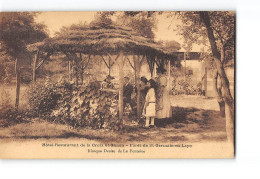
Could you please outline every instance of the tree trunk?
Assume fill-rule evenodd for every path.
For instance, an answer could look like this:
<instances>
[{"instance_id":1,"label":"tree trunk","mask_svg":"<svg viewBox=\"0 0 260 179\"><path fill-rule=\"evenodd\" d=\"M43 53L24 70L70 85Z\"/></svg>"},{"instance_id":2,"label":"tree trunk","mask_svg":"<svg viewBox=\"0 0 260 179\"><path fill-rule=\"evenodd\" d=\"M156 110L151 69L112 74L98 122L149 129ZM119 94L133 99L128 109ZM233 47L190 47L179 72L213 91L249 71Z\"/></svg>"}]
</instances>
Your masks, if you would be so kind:
<instances>
[{"instance_id":1,"label":"tree trunk","mask_svg":"<svg viewBox=\"0 0 260 179\"><path fill-rule=\"evenodd\" d=\"M216 98L219 105L220 111L220 115L223 117L225 117L225 102L224 102L221 90L221 86L219 89L218 84L218 73L217 70L214 74L214 84L213 82L215 92L216 94Z\"/></svg>"},{"instance_id":2,"label":"tree trunk","mask_svg":"<svg viewBox=\"0 0 260 179\"><path fill-rule=\"evenodd\" d=\"M20 90L20 84L21 80L20 69L19 64L17 58L16 61L16 66L15 64L16 72L16 99L15 106L15 110L18 111L19 105Z\"/></svg>"},{"instance_id":3,"label":"tree trunk","mask_svg":"<svg viewBox=\"0 0 260 179\"><path fill-rule=\"evenodd\" d=\"M221 117L225 117L225 102L224 101L220 101L219 103L218 101L220 109L220 113Z\"/></svg>"},{"instance_id":4,"label":"tree trunk","mask_svg":"<svg viewBox=\"0 0 260 179\"><path fill-rule=\"evenodd\" d=\"M212 52L217 69L218 73L220 77L223 88L223 96L225 104L226 112L226 126L227 138L229 142L231 142L234 147L234 101L232 96L231 95L229 87L229 82L227 77L222 63L221 62L221 56L219 52L217 47L216 42L211 25L209 16L207 12L203 11L204 12L199 12L201 18L205 24L207 31L209 40L211 47Z\"/></svg>"},{"instance_id":5,"label":"tree trunk","mask_svg":"<svg viewBox=\"0 0 260 179\"><path fill-rule=\"evenodd\" d=\"M226 128L227 138L230 143L231 145L232 143L231 147L233 148L234 151L234 111L232 107L233 106L231 106L226 103L225 106L225 112L226 124Z\"/></svg>"},{"instance_id":6,"label":"tree trunk","mask_svg":"<svg viewBox=\"0 0 260 179\"><path fill-rule=\"evenodd\" d=\"M33 82L36 82L36 67L39 53L39 51L37 51L37 55L36 53L33 63Z\"/></svg>"}]
</instances>

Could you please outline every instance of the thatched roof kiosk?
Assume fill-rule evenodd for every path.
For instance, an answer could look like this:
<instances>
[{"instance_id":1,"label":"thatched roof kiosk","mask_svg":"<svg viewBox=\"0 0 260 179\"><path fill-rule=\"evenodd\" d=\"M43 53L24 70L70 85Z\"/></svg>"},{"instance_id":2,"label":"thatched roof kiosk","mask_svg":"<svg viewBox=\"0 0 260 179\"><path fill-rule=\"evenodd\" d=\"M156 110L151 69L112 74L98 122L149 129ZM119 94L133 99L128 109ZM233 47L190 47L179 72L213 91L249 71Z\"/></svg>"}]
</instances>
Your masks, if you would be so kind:
<instances>
[{"instance_id":1,"label":"thatched roof kiosk","mask_svg":"<svg viewBox=\"0 0 260 179\"><path fill-rule=\"evenodd\" d=\"M56 36L52 38L45 39L44 41L28 45L28 49L31 51L36 51L38 50L51 53L60 52L64 52L79 53L95 55L118 54L119 51L123 51L125 55L144 55L148 53L152 53L156 55L160 55L166 56L171 54L164 50L148 38L143 37L138 34L134 32L129 28L120 26L113 24L104 24L92 24L88 26L84 25L80 26L74 26L60 33Z\"/></svg>"},{"instance_id":2,"label":"thatched roof kiosk","mask_svg":"<svg viewBox=\"0 0 260 179\"><path fill-rule=\"evenodd\" d=\"M149 65L157 59L159 61L168 57L172 58L174 55L169 51L164 49L149 39L141 36L139 34L135 33L129 28L120 26L113 24L96 23L98 24L84 25L74 25L60 33L53 38L49 38L44 40L44 41L29 45L28 48L31 51L37 51L46 52L48 56L48 54L52 54L56 52L61 52L67 54L77 54L79 58L80 53L84 54L93 55L99 55L103 56L108 55L118 55L121 50L124 55L135 55L144 56L148 57L148 63ZM151 71L154 68L150 68ZM75 59L77 57L74 55Z\"/></svg>"},{"instance_id":3,"label":"thatched roof kiosk","mask_svg":"<svg viewBox=\"0 0 260 179\"><path fill-rule=\"evenodd\" d=\"M68 58L75 61L76 66L82 59L82 54L86 54L89 55L89 60L91 55L98 55L102 56L107 55L111 57L110 55L117 55L119 66L119 74L120 78L119 83L119 115L122 120L123 112L123 62L128 55L133 55L137 80L139 80L140 64L146 58L151 71L153 70L153 65L157 59L164 60L172 57L172 54L161 48L155 43L149 39L141 36L133 31L129 28L124 27L113 24L95 23L91 23L93 24L81 26L72 26L52 38L46 39L44 41L29 45L27 50L45 52L47 57L52 54L57 52L61 52L67 55ZM140 114L140 89L138 89L137 99L137 104L138 114ZM44 62L45 58L37 64L39 55L36 55L34 67L37 67ZM109 69L112 66L107 65ZM139 88L139 85L136 86Z\"/></svg>"}]
</instances>

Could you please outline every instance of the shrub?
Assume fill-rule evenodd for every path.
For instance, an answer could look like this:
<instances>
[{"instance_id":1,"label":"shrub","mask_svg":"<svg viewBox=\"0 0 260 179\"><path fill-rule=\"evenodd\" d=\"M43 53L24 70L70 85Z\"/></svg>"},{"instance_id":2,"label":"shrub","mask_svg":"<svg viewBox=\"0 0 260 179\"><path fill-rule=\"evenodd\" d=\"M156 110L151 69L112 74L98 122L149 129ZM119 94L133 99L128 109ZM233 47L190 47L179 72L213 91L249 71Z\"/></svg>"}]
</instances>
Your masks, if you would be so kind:
<instances>
[{"instance_id":1,"label":"shrub","mask_svg":"<svg viewBox=\"0 0 260 179\"><path fill-rule=\"evenodd\" d=\"M49 115L53 109L55 109L58 105L58 103L59 99L65 96L67 97L73 90L73 85L68 82L64 81L60 81L55 83L54 82L50 82L50 80L48 80L44 83L40 82L33 84L29 87L28 94L30 107L32 112L34 116L44 116L49 117Z\"/></svg>"},{"instance_id":2,"label":"shrub","mask_svg":"<svg viewBox=\"0 0 260 179\"><path fill-rule=\"evenodd\" d=\"M59 102L59 107L55 110L52 111L51 116L54 120L59 120L74 127L84 127L88 126L96 129L98 128L102 128L119 129L120 123L117 116L117 99L116 95L112 92L108 91L102 91L101 86L99 82L93 82L89 85L80 87L77 91L73 91L71 98L62 98Z\"/></svg>"},{"instance_id":3,"label":"shrub","mask_svg":"<svg viewBox=\"0 0 260 179\"><path fill-rule=\"evenodd\" d=\"M189 80L185 81L186 80L182 80L178 81L178 83L173 87L172 91L173 95L202 95L202 92L201 83L199 83L195 86L191 85L191 82Z\"/></svg>"},{"instance_id":4,"label":"shrub","mask_svg":"<svg viewBox=\"0 0 260 179\"><path fill-rule=\"evenodd\" d=\"M2 88L1 93L0 100L1 98L0 108L0 126L2 127L6 127L12 124L16 124L25 121L23 120L27 117L28 113L23 111L16 111L12 105L11 104L10 94L7 90L3 89Z\"/></svg>"},{"instance_id":5,"label":"shrub","mask_svg":"<svg viewBox=\"0 0 260 179\"><path fill-rule=\"evenodd\" d=\"M12 81L13 77L15 77L14 64L5 64L4 62L0 64L0 82L6 84L10 84Z\"/></svg>"},{"instance_id":6,"label":"shrub","mask_svg":"<svg viewBox=\"0 0 260 179\"><path fill-rule=\"evenodd\" d=\"M9 90L5 90L3 86L1 90L0 88L1 92L1 96L0 97L1 101L0 106L2 111L5 111L12 108L10 96L12 95L7 91Z\"/></svg>"},{"instance_id":7,"label":"shrub","mask_svg":"<svg viewBox=\"0 0 260 179\"><path fill-rule=\"evenodd\" d=\"M117 115L117 95L110 91L105 91L101 90L101 83L97 82L93 82L86 86L75 87L75 85L67 82L61 82L55 83L47 82L44 84L38 83L33 85L29 93L30 98L29 101L35 116L38 115L45 119L69 125L73 127L90 127L95 129L100 128L119 129L120 125Z\"/></svg>"}]
</instances>

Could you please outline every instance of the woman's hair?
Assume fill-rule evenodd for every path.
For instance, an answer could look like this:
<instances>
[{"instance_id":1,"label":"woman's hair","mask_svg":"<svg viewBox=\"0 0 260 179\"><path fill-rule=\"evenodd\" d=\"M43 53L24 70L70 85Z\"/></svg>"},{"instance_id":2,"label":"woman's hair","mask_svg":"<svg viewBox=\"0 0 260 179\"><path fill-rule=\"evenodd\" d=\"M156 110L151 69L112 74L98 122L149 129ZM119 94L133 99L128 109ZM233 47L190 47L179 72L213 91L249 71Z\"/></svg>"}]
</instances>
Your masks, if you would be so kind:
<instances>
[{"instance_id":1,"label":"woman's hair","mask_svg":"<svg viewBox=\"0 0 260 179\"><path fill-rule=\"evenodd\" d=\"M150 88L152 88L156 89L157 86L155 81L152 79L149 80L150 86Z\"/></svg>"},{"instance_id":2,"label":"woman's hair","mask_svg":"<svg viewBox=\"0 0 260 179\"><path fill-rule=\"evenodd\" d=\"M141 77L141 81L145 83L146 85L148 81L147 78L143 77Z\"/></svg>"},{"instance_id":3,"label":"woman's hair","mask_svg":"<svg viewBox=\"0 0 260 179\"><path fill-rule=\"evenodd\" d=\"M159 66L158 68L157 66L157 73L163 74L166 73L167 69L166 71L165 68L163 66Z\"/></svg>"}]
</instances>

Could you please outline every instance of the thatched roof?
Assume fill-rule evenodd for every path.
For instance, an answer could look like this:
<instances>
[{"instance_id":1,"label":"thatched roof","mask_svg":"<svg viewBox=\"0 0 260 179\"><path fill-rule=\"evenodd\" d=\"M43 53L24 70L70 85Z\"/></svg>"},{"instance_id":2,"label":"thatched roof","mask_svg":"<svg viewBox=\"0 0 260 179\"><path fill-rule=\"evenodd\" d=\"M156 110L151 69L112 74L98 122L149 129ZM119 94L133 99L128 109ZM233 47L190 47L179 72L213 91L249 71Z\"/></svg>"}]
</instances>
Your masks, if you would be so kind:
<instances>
[{"instance_id":1,"label":"thatched roof","mask_svg":"<svg viewBox=\"0 0 260 179\"><path fill-rule=\"evenodd\" d=\"M75 26L68 29L52 38L49 38L42 41L34 44L28 45L28 50L33 51L39 50L47 52L72 52L97 55L106 54L116 54L122 51L126 54L138 54L142 55L147 54L152 54L168 56L172 56L173 55L160 47L155 43L149 39L141 36L131 30L131 29L113 24L93 24L91 25L79 26Z\"/></svg>"}]
</instances>

